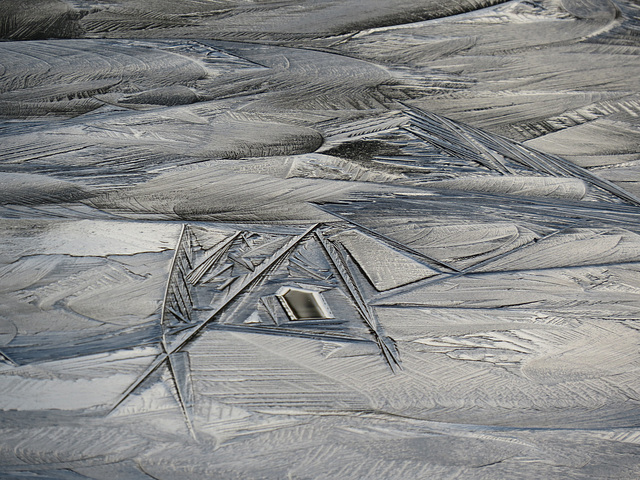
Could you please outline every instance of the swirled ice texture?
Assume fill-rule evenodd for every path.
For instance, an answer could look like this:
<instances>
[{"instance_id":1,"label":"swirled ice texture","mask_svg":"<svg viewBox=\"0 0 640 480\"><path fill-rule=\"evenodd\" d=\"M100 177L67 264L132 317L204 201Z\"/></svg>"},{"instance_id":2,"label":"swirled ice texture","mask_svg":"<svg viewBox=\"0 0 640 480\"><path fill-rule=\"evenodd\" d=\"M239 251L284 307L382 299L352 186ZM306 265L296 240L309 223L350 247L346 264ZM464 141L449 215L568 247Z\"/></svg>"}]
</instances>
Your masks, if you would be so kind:
<instances>
[{"instance_id":1,"label":"swirled ice texture","mask_svg":"<svg viewBox=\"0 0 640 480\"><path fill-rule=\"evenodd\" d=\"M57 479L329 479L494 478L633 479L640 478L640 84L639 7L631 0L278 1L202 0L2 0L0 8L0 140L0 477Z\"/></svg>"}]
</instances>

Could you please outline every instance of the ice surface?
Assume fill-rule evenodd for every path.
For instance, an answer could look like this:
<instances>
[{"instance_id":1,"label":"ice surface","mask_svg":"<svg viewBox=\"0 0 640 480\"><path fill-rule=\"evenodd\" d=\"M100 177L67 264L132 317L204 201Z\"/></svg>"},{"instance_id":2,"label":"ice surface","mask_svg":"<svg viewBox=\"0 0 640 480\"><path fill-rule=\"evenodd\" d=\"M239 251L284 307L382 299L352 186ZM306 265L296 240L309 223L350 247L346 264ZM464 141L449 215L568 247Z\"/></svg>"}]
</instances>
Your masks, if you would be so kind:
<instances>
[{"instance_id":1,"label":"ice surface","mask_svg":"<svg viewBox=\"0 0 640 480\"><path fill-rule=\"evenodd\" d=\"M640 68L638 64L640 9L632 0L355 0L337 1L2 0L0 8L0 190L0 478L95 479L325 479L498 478L640 478L640 168Z\"/></svg>"}]
</instances>

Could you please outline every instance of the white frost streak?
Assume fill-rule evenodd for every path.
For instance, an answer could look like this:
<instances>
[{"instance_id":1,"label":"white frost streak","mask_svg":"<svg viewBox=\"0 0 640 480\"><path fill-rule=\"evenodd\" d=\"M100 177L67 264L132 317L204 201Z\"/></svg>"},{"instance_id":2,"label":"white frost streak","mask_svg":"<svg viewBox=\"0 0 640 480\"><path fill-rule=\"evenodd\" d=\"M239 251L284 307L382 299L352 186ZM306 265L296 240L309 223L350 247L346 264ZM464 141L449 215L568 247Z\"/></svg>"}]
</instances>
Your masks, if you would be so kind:
<instances>
[{"instance_id":1,"label":"white frost streak","mask_svg":"<svg viewBox=\"0 0 640 480\"><path fill-rule=\"evenodd\" d=\"M139 349L134 351L84 357L79 361L62 361L46 363L32 367L22 367L13 371L0 371L0 388L3 393L0 399L0 410L14 410L25 411L58 409L59 410L75 410L107 405L115 399L125 387L134 380L135 376L148 360L148 356L154 353L153 349Z\"/></svg>"}]
</instances>

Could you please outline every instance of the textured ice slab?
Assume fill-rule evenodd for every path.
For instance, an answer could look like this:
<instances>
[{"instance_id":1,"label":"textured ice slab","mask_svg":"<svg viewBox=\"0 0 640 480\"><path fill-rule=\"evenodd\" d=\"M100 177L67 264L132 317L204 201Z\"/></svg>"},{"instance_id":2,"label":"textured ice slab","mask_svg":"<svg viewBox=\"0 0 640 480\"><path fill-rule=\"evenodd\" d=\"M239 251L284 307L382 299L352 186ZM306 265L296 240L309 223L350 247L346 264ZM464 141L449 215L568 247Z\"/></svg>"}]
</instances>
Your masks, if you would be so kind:
<instances>
[{"instance_id":1,"label":"textured ice slab","mask_svg":"<svg viewBox=\"0 0 640 480\"><path fill-rule=\"evenodd\" d=\"M0 107L0 478L49 478L58 480L282 478L406 479L411 478L635 478L640 477L640 327L639 68L637 62L640 9L629 0L453 1L244 2L240 1L88 0L2 1L0 9Z\"/></svg>"}]
</instances>

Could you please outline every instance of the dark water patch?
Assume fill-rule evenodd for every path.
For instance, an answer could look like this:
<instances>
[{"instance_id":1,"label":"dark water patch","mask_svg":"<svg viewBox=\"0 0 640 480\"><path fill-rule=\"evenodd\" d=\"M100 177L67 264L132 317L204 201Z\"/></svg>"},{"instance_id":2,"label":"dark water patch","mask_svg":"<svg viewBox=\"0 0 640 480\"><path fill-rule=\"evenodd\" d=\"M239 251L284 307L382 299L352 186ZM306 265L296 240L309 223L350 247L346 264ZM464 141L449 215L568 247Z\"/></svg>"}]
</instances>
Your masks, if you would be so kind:
<instances>
[{"instance_id":1,"label":"dark water patch","mask_svg":"<svg viewBox=\"0 0 640 480\"><path fill-rule=\"evenodd\" d=\"M15 338L10 345L4 347L4 352L12 358L16 363L24 365L32 363L58 360L113 351L151 346L159 344L160 334L160 326L154 323L115 331L98 331L76 333L68 332L40 333L36 335L23 335Z\"/></svg>"}]
</instances>

